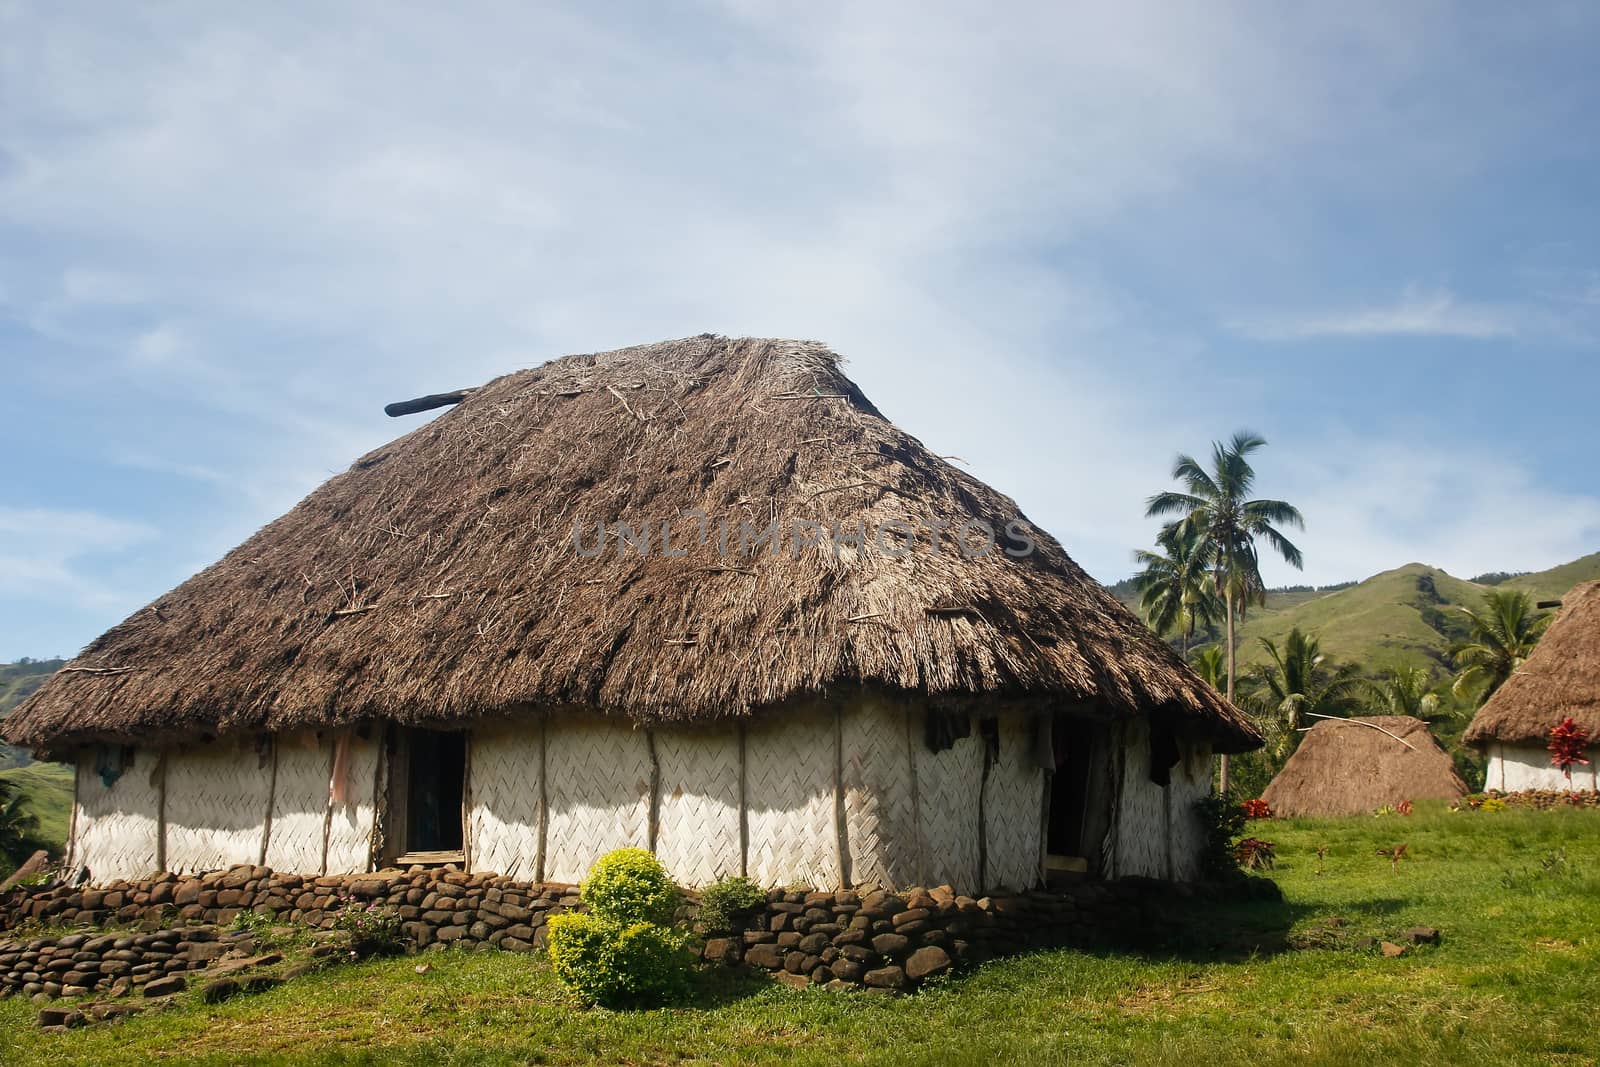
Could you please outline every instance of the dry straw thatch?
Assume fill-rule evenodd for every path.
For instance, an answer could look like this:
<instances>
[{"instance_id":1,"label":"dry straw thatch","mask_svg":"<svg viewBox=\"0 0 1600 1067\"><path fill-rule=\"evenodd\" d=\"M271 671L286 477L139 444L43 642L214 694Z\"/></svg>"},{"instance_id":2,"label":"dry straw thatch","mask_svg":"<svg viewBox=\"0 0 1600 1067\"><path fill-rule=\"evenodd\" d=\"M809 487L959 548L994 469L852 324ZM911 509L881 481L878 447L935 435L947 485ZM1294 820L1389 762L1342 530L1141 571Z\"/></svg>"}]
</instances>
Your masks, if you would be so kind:
<instances>
[{"instance_id":1,"label":"dry straw thatch","mask_svg":"<svg viewBox=\"0 0 1600 1067\"><path fill-rule=\"evenodd\" d=\"M40 748L84 741L289 729L384 719L437 723L534 708L587 708L651 723L731 718L848 687L994 700L1084 702L1105 716L1167 712L1225 752L1257 746L1254 728L1040 530L1020 520L1038 550L1017 560L998 550L968 559L948 546L897 558L879 550L720 553L715 530L702 545L693 518L674 523L676 557L618 550L585 559L572 545L575 521L592 542L594 523L670 519L685 508L763 528L773 518L832 524L986 520L998 528L1021 514L1011 500L947 463L887 421L840 370L838 357L818 343L702 336L601 354L571 356L493 380L437 419L360 459L222 559L100 637L6 720L11 741Z\"/></svg>"},{"instance_id":2,"label":"dry straw thatch","mask_svg":"<svg viewBox=\"0 0 1600 1067\"><path fill-rule=\"evenodd\" d=\"M1424 721L1406 716L1374 716L1352 720L1336 719L1320 721L1307 732L1297 749L1261 795L1275 813L1284 816L1332 816L1369 813L1384 806L1425 799L1457 800L1468 792L1451 759L1435 739Z\"/></svg>"},{"instance_id":3,"label":"dry straw thatch","mask_svg":"<svg viewBox=\"0 0 1600 1067\"><path fill-rule=\"evenodd\" d=\"M1545 745L1554 726L1569 716L1592 737L1600 738L1600 581L1577 586L1563 598L1563 607L1531 655L1479 710L1462 739L1469 744L1485 746L1492 742Z\"/></svg>"}]
</instances>

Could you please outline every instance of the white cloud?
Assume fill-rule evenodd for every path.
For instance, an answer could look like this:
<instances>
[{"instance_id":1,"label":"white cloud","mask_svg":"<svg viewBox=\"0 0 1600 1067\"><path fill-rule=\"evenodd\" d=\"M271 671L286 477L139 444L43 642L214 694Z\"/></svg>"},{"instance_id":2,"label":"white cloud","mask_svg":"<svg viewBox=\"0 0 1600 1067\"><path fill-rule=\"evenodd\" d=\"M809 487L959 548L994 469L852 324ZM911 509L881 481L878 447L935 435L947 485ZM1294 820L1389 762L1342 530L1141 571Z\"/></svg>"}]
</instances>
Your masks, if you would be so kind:
<instances>
[{"instance_id":1,"label":"white cloud","mask_svg":"<svg viewBox=\"0 0 1600 1067\"><path fill-rule=\"evenodd\" d=\"M1428 336L1481 340L1516 336L1526 329L1525 315L1514 308L1461 301L1448 290L1425 291L1409 288L1398 301L1388 305L1289 314L1271 313L1235 319L1226 324L1233 332L1262 341L1292 341L1334 337Z\"/></svg>"},{"instance_id":2,"label":"white cloud","mask_svg":"<svg viewBox=\"0 0 1600 1067\"><path fill-rule=\"evenodd\" d=\"M1293 484L1293 501L1306 517L1307 530L1292 537L1305 553L1307 568L1303 575L1275 562L1263 568L1270 582L1324 584L1367 577L1375 571L1421 561L1463 578L1494 570L1538 570L1600 550L1600 500L1589 494L1546 488L1525 462L1466 445L1447 448L1397 437L1376 440L1338 433L1312 443L1303 441L1284 447L1277 469Z\"/></svg>"},{"instance_id":3,"label":"white cloud","mask_svg":"<svg viewBox=\"0 0 1600 1067\"><path fill-rule=\"evenodd\" d=\"M1092 570L1114 579L1149 533L1141 502L1165 483L1171 453L1252 420L1259 385L1236 377L1169 308L1084 250L1108 233L1169 246L1152 213L1176 201L1199 215L1225 212L1210 183L1311 159L1351 189L1366 181L1388 197L1394 175L1495 150L1494 129L1527 129L1538 116L1473 104L1471 129L1433 120L1465 108L1453 82L1432 98L1415 90L1430 49L1452 39L1447 10L1332 8L1289 15L1251 5L1051 5L1007 11L926 3L796 4L751 0L666 16L645 8L629 19L521 5L493 6L466 20L433 8L295 10L294 6L107 8L82 16L63 4L12 16L8 36L31 46L0 52L0 97L26 102L0 114L0 286L16 316L84 366L71 368L70 403L162 410L106 436L139 445L122 463L242 490L205 515L162 515L170 539L222 550L368 448L415 425L379 416L384 401L475 382L553 356L706 331L821 337L855 360L850 371L893 419L1012 495ZM1513 311L1410 290L1392 305L1263 321L1279 337L1437 332L1507 338L1523 328ZM1289 244L1250 204L1238 239ZM1325 549L1342 579L1356 534ZM1340 494L1310 479L1332 510Z\"/></svg>"},{"instance_id":4,"label":"white cloud","mask_svg":"<svg viewBox=\"0 0 1600 1067\"><path fill-rule=\"evenodd\" d=\"M96 559L117 555L156 537L158 531L147 525L88 511L39 508L0 508L0 595L21 600L52 602L64 599L74 607L104 610L128 606L126 592L112 587L92 575L89 568Z\"/></svg>"}]
</instances>

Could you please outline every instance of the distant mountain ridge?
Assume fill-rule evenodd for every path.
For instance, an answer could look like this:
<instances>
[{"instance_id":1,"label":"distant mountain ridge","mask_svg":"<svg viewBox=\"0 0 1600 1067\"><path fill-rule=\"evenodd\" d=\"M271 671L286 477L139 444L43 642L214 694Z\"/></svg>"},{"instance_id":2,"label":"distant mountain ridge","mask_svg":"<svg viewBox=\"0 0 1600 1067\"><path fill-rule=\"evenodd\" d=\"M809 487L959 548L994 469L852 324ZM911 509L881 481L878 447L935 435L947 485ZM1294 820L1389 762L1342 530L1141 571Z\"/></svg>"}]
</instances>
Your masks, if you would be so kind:
<instances>
[{"instance_id":1,"label":"distant mountain ridge","mask_svg":"<svg viewBox=\"0 0 1600 1067\"><path fill-rule=\"evenodd\" d=\"M1268 591L1266 607L1252 608L1239 630L1239 658L1244 665L1262 661L1261 637L1279 642L1296 626L1319 637L1324 652L1339 661L1356 663L1368 674L1396 665L1422 666L1443 674L1451 668L1447 649L1466 634L1466 624L1459 608L1476 608L1491 589L1517 589L1527 593L1536 601L1557 600L1581 582L1600 579L1600 551L1546 570L1504 577L1499 574L1484 575L1492 584L1458 578L1439 568L1413 562L1350 585ZM1110 587L1115 594L1136 611L1136 598L1129 580ZM1195 647L1219 640L1218 634L1196 634Z\"/></svg>"}]
</instances>

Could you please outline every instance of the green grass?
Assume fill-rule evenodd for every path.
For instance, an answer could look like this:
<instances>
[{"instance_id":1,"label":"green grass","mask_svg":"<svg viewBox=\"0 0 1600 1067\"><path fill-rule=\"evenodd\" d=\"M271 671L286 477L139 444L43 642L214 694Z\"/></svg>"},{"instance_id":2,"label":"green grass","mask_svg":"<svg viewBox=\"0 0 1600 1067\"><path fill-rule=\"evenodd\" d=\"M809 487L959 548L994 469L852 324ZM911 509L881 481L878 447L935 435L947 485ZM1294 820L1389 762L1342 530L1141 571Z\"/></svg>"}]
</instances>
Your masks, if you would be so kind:
<instances>
[{"instance_id":1,"label":"green grass","mask_svg":"<svg viewBox=\"0 0 1600 1067\"><path fill-rule=\"evenodd\" d=\"M39 819L38 836L56 849L63 848L68 835L73 797L73 770L64 764L34 762L22 767L0 770L0 780L8 781L19 787L25 798L24 807Z\"/></svg>"},{"instance_id":2,"label":"green grass","mask_svg":"<svg viewBox=\"0 0 1600 1067\"><path fill-rule=\"evenodd\" d=\"M0 1001L0 1062L108 1064L164 1058L213 1063L678 1063L687 1061L788 1064L1196 1063L1593 1063L1592 1008L1600 992L1600 811L1552 812L1424 813L1417 816L1256 824L1253 832L1277 840L1286 905L1256 903L1196 909L1185 934L1156 954L1049 952L998 962L909 998L793 991L725 974L714 976L694 1006L636 1014L581 1009L565 999L542 960L497 953L426 953L432 972L415 974L416 958L366 962L308 976L258 996L207 1008L187 994L179 1010L65 1035L38 1035L32 1004ZM1444 940L1393 960L1352 946L1355 937L1388 935L1415 923L1439 927ZM1403 841L1411 851L1396 873L1374 851ZM1282 949L1284 941L1329 947Z\"/></svg>"}]
</instances>

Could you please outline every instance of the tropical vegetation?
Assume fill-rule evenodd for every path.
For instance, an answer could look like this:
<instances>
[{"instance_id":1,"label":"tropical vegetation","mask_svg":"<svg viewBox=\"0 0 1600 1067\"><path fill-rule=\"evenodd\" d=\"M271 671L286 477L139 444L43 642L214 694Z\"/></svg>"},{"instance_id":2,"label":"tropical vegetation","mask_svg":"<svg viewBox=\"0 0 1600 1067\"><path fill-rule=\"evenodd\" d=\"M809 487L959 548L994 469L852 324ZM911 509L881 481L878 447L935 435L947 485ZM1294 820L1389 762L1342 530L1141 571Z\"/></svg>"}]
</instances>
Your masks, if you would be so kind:
<instances>
[{"instance_id":1,"label":"tropical vegetation","mask_svg":"<svg viewBox=\"0 0 1600 1067\"><path fill-rule=\"evenodd\" d=\"M1470 636L1453 647L1450 652L1459 671L1451 690L1458 697L1475 697L1481 702L1493 694L1530 655L1553 616L1538 613L1531 598L1525 592L1495 588L1486 593L1480 610L1460 609L1470 625Z\"/></svg>"},{"instance_id":2,"label":"tropical vegetation","mask_svg":"<svg viewBox=\"0 0 1600 1067\"><path fill-rule=\"evenodd\" d=\"M1223 599L1227 665L1225 694L1234 701L1237 681L1235 621L1250 603L1264 600L1265 587L1260 574L1257 539L1263 540L1293 567L1302 567L1301 551L1278 529L1283 526L1304 527L1304 520L1296 508L1284 501L1271 499L1250 499L1256 476L1248 457L1267 444L1264 438L1242 430L1226 442L1213 442L1210 471L1191 455L1179 454L1171 474L1184 488L1156 493L1147 502L1146 517L1176 517L1167 536L1175 544L1193 535L1197 540L1196 554L1199 561L1211 569L1214 586ZM1229 760L1222 756L1220 789L1225 793L1229 790Z\"/></svg>"}]
</instances>

